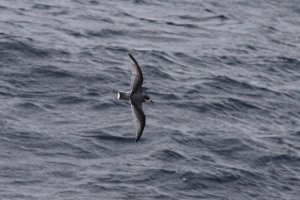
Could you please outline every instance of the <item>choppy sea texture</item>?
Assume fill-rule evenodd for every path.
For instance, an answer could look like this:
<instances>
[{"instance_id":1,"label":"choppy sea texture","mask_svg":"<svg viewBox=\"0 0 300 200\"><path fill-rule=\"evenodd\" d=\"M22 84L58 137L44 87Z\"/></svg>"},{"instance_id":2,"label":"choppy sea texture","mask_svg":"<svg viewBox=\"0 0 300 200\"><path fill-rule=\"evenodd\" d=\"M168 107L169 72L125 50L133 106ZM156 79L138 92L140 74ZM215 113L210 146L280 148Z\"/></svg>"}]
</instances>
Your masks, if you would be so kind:
<instances>
[{"instance_id":1,"label":"choppy sea texture","mask_svg":"<svg viewBox=\"0 0 300 200\"><path fill-rule=\"evenodd\" d=\"M61 1L15 0L0 0L0 195L0 199L26 199L31 200L52 199L90 199L167 199L274 200L298 200L300 195L300 13L299 1L219 0L206 1L190 0L123 0L102 1L71 0ZM147 125L139 143L135 143L135 132L129 102L117 102L117 91L130 89L130 68L128 52L132 53L140 63L144 74L144 89L156 103L143 106L147 117Z\"/></svg>"}]
</instances>

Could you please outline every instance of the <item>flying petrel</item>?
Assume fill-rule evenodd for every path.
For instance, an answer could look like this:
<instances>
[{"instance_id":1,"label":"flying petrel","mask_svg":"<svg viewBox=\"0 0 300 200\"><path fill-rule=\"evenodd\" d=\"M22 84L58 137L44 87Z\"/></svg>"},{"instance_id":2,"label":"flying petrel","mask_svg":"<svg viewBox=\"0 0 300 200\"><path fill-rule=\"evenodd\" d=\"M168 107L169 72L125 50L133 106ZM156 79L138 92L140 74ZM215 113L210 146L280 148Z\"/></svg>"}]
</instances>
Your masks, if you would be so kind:
<instances>
[{"instance_id":1,"label":"flying petrel","mask_svg":"<svg viewBox=\"0 0 300 200\"><path fill-rule=\"evenodd\" d=\"M132 66L131 67L132 72L131 83L131 90L128 92L124 92L118 91L118 99L119 101L124 100L129 100L131 104L132 113L135 121L136 129L136 142L138 142L143 132L146 122L146 117L144 113L142 108L142 104L146 101L153 103L153 102L148 95L147 95L142 92L143 76L141 69L134 57L130 54L129 55L131 62Z\"/></svg>"}]
</instances>

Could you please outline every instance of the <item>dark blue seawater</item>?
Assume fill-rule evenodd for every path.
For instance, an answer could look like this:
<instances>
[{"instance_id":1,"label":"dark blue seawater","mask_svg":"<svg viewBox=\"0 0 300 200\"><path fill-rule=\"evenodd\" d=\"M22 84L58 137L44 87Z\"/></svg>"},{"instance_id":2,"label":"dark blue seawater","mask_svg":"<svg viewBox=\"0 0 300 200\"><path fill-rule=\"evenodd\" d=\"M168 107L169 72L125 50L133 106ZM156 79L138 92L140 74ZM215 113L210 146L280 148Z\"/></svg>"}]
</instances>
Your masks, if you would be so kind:
<instances>
[{"instance_id":1,"label":"dark blue seawater","mask_svg":"<svg viewBox=\"0 0 300 200\"><path fill-rule=\"evenodd\" d=\"M146 200L208 199L225 200L298 200L300 196L300 0L274 0L270 1L254 0L208 0L204 1L194 0L64 0L41 1L37 0L0 0L0 199L51 200L141 199ZM129 91L131 74L128 52L132 53L139 62L143 71L145 89L156 103L143 105L148 120L140 143L135 143L135 131L129 103L117 101L117 90Z\"/></svg>"}]
</instances>

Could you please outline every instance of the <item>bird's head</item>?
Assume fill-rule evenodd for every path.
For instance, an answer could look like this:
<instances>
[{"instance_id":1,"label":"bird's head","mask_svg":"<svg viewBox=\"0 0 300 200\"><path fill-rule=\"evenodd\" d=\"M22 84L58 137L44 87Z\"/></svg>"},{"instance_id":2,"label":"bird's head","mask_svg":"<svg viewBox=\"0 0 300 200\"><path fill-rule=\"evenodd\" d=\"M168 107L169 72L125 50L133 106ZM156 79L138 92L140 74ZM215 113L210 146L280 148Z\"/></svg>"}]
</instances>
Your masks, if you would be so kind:
<instances>
[{"instance_id":1,"label":"bird's head","mask_svg":"<svg viewBox=\"0 0 300 200\"><path fill-rule=\"evenodd\" d=\"M149 101L149 102L153 103L153 102L148 95L144 95L144 99L145 101Z\"/></svg>"}]
</instances>

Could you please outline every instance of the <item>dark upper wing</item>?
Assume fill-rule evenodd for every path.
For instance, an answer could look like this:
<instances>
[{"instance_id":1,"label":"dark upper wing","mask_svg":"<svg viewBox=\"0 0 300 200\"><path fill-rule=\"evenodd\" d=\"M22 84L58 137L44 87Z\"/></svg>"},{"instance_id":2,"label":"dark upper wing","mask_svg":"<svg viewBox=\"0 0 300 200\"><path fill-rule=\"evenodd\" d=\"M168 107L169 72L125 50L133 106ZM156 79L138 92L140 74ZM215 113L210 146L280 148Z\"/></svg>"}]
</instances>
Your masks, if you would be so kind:
<instances>
[{"instance_id":1,"label":"dark upper wing","mask_svg":"<svg viewBox=\"0 0 300 200\"><path fill-rule=\"evenodd\" d=\"M135 121L136 129L136 141L137 143L140 138L143 132L146 122L146 118L144 113L142 109L142 104L138 105L133 105L132 103L131 107L132 109L132 113Z\"/></svg>"},{"instance_id":2,"label":"dark upper wing","mask_svg":"<svg viewBox=\"0 0 300 200\"><path fill-rule=\"evenodd\" d=\"M142 85L143 81L143 75L141 70L137 62L134 57L130 54L129 53L129 58L130 56L132 66L131 67L132 73L131 88L131 92L134 93L141 92Z\"/></svg>"}]
</instances>

